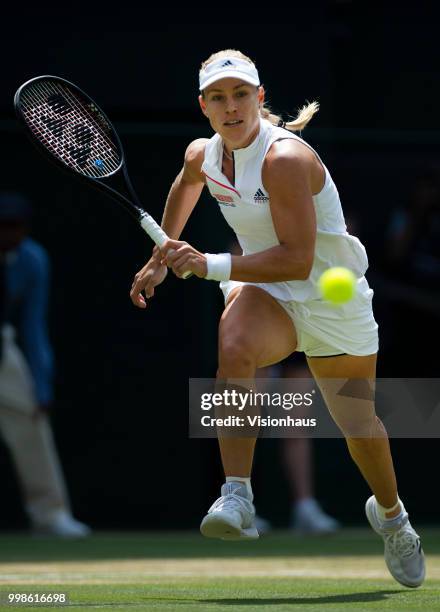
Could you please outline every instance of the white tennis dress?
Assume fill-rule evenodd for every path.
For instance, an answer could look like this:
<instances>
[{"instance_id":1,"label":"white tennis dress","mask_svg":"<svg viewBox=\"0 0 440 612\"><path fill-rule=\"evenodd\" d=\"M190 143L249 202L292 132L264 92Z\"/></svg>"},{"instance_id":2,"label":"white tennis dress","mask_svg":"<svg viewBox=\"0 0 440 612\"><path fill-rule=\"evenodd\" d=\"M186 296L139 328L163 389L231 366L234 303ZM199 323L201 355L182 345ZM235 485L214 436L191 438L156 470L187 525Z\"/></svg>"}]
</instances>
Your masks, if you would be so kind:
<instances>
[{"instance_id":1,"label":"white tennis dress","mask_svg":"<svg viewBox=\"0 0 440 612\"><path fill-rule=\"evenodd\" d=\"M310 356L322 356L341 353L364 355L375 353L378 349L378 327L374 319L371 302L373 294L364 276L369 264L365 249L359 240L347 232L341 204L338 192L329 172L314 149L298 136L261 118L259 135L248 147L233 151L234 165L234 186L222 172L223 141L217 133L207 142L202 170L205 175L208 189L217 202L224 217L235 233L244 255L263 251L279 244L271 216L269 195L262 182L262 166L268 150L275 141L288 138L298 140L314 152L323 165L325 172L325 184L321 191L313 197L317 223L317 231L313 266L308 280L243 283L239 281L227 281L220 284L226 299L232 289L243 284L251 284L262 288L279 301L294 321L298 338L298 349ZM343 266L352 270L358 278L356 295L352 302L336 307L321 299L317 284L320 275L327 269L334 266Z\"/></svg>"}]
</instances>

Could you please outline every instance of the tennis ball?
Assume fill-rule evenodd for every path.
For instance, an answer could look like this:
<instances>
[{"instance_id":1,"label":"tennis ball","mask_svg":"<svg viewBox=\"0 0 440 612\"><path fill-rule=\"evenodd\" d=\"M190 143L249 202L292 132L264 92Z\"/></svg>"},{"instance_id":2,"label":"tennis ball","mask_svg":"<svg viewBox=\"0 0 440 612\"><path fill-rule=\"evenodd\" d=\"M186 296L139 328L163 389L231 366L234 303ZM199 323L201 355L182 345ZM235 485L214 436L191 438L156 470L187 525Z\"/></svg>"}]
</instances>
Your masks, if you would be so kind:
<instances>
[{"instance_id":1,"label":"tennis ball","mask_svg":"<svg viewBox=\"0 0 440 612\"><path fill-rule=\"evenodd\" d=\"M332 267L334 268L327 269L320 277L318 281L319 288L324 299L333 303L334 304L342 304L348 302L354 297L356 288L356 277L349 269L342 267Z\"/></svg>"}]
</instances>

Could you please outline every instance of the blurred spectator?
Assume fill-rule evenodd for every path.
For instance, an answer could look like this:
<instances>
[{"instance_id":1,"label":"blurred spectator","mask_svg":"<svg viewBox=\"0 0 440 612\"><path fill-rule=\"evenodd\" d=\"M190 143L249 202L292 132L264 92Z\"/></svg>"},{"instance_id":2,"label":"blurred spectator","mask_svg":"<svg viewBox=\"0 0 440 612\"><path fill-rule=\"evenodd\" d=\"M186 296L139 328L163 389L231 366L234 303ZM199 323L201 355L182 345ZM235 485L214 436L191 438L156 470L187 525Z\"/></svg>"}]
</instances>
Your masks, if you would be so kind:
<instances>
[{"instance_id":1,"label":"blurred spectator","mask_svg":"<svg viewBox=\"0 0 440 612\"><path fill-rule=\"evenodd\" d=\"M52 381L53 357L47 334L46 317L49 287L49 261L44 248L27 236L31 214L31 204L22 194L2 192L0 199L0 432L11 454L21 486L25 507L34 533L68 537L84 537L90 533L90 528L73 518L59 460L56 452L48 415L53 399Z\"/></svg>"},{"instance_id":2,"label":"blurred spectator","mask_svg":"<svg viewBox=\"0 0 440 612\"><path fill-rule=\"evenodd\" d=\"M310 438L293 437L279 439L282 462L289 487L290 509L289 527L302 535L313 534L329 534L338 530L340 525L337 520L325 513L315 497L313 466L313 446ZM294 355L275 366L258 370L257 377L284 378L310 379L313 389L313 381L304 354L294 353ZM257 515L256 521L258 532L263 533L269 531L272 525L267 520Z\"/></svg>"}]
</instances>

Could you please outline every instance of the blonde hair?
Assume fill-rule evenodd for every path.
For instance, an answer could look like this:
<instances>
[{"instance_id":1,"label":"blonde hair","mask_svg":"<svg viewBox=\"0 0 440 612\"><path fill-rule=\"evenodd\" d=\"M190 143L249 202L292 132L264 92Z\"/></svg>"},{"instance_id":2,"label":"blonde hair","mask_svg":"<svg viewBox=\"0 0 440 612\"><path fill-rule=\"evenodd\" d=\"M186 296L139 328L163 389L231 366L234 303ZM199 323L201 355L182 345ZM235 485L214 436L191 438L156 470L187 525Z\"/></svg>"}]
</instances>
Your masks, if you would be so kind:
<instances>
[{"instance_id":1,"label":"blonde hair","mask_svg":"<svg viewBox=\"0 0 440 612\"><path fill-rule=\"evenodd\" d=\"M261 117L267 120L274 125L283 127L291 132L300 131L306 126L314 115L319 109L319 104L317 101L313 101L300 108L295 119L285 122L281 116L273 113L268 105L263 105L260 109L260 113ZM236 57L249 62L250 63L254 63L248 56L244 55L241 51L233 49L226 49L215 53L202 63L201 70L205 68L210 63L218 59L226 57ZM202 91L202 96L205 94Z\"/></svg>"}]
</instances>

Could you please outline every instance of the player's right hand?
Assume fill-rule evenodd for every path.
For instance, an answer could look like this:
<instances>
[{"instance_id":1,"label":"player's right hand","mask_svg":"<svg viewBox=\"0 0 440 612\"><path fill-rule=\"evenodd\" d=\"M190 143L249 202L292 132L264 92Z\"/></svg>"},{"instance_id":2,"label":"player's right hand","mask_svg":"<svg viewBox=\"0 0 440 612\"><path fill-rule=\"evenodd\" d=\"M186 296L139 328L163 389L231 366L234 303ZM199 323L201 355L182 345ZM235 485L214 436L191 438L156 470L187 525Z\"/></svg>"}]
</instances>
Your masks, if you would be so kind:
<instances>
[{"instance_id":1,"label":"player's right hand","mask_svg":"<svg viewBox=\"0 0 440 612\"><path fill-rule=\"evenodd\" d=\"M147 303L145 298L150 298L154 295L156 286L163 282L168 272L166 265L160 263L158 259L153 256L142 269L138 271L134 278L130 293L130 298L134 305L140 308L146 308ZM142 291L146 296L142 295Z\"/></svg>"}]
</instances>

